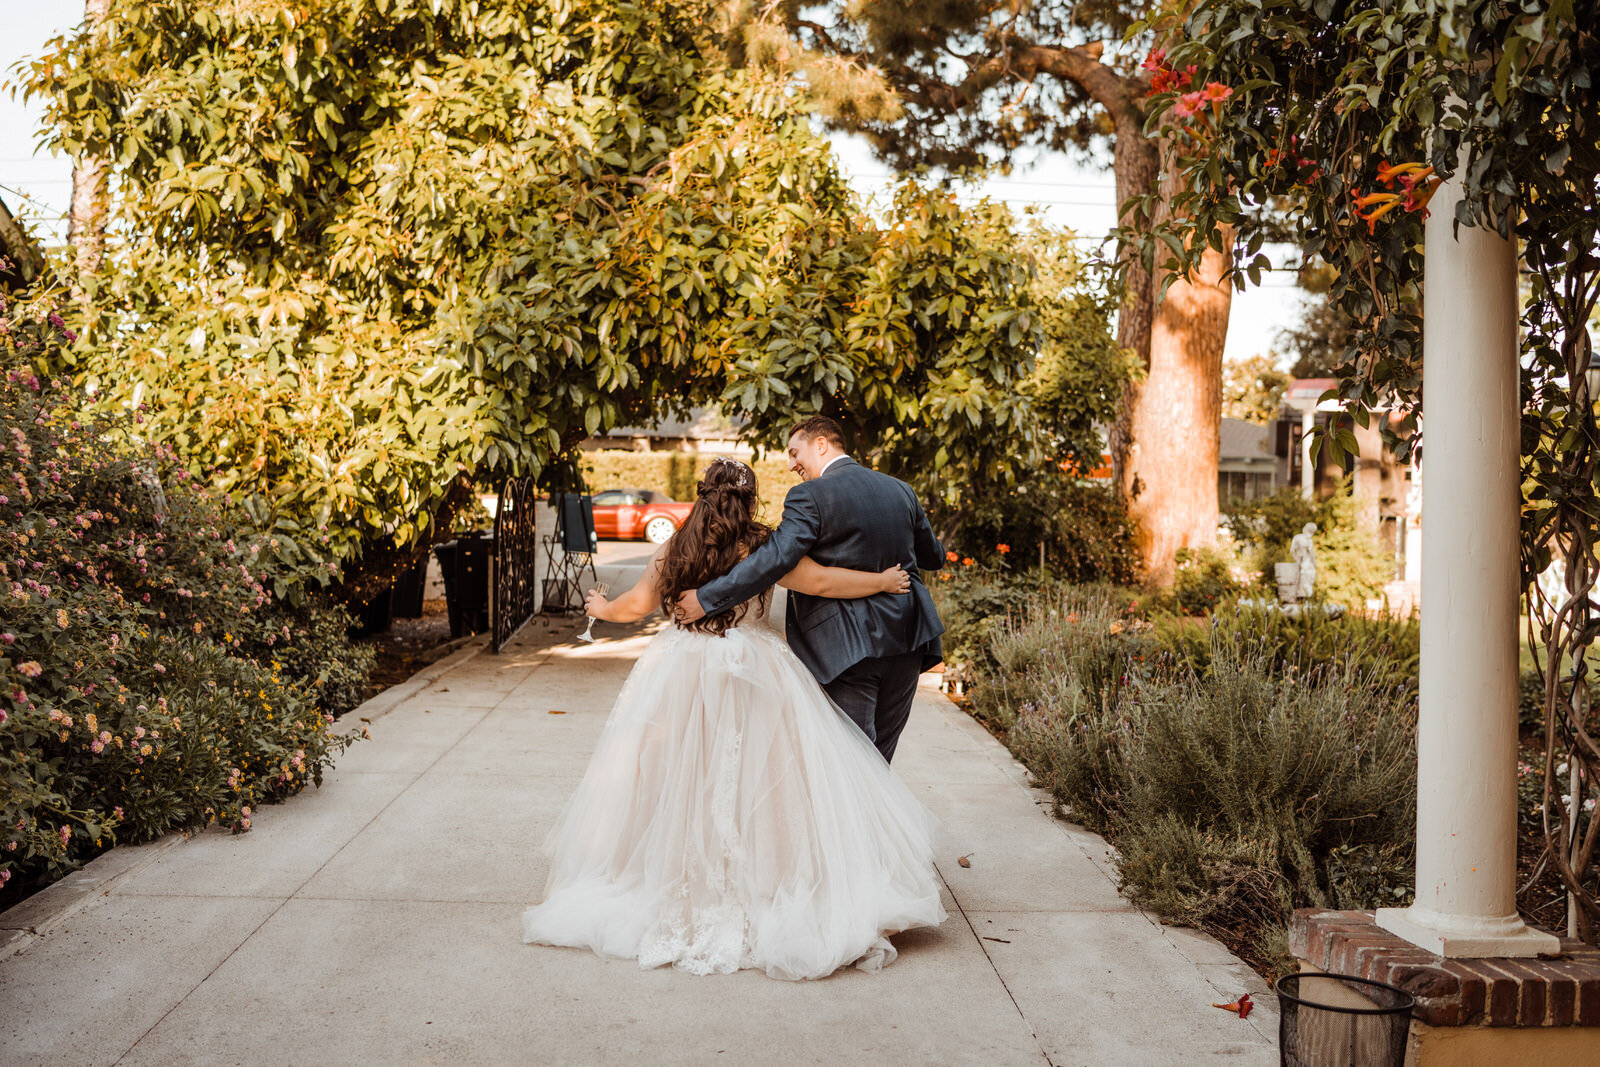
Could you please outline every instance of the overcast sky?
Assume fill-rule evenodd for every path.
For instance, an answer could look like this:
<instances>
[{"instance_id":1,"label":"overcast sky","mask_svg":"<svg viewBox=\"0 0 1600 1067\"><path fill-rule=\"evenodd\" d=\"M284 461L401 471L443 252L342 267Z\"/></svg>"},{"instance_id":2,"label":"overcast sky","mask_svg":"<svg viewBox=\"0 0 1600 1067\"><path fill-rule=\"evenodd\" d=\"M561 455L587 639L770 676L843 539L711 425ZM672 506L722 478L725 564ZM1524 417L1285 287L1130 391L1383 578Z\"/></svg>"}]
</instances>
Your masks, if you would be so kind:
<instances>
[{"instance_id":1,"label":"overcast sky","mask_svg":"<svg viewBox=\"0 0 1600 1067\"><path fill-rule=\"evenodd\" d=\"M10 93L17 61L39 55L49 40L72 29L81 16L82 6L74 0L33 3L23 0L0 0L8 40L0 47L0 64L7 90L0 94L0 193L13 212L28 219L47 240L61 241L65 234L64 218L70 199L71 162L34 149L43 114L36 101L26 106ZM1064 157L1051 156L1036 165L984 184L983 193L1019 210L1035 204L1051 223L1070 228L1083 237L1086 248L1115 226L1114 193L1110 169L1084 169ZM1272 275L1262 287L1235 294L1226 352L1229 358L1248 356L1271 348L1279 331L1299 319L1299 292L1289 275ZM866 197L881 197L894 180L887 167L875 160L862 140L840 137L835 140L841 163L855 188Z\"/></svg>"}]
</instances>

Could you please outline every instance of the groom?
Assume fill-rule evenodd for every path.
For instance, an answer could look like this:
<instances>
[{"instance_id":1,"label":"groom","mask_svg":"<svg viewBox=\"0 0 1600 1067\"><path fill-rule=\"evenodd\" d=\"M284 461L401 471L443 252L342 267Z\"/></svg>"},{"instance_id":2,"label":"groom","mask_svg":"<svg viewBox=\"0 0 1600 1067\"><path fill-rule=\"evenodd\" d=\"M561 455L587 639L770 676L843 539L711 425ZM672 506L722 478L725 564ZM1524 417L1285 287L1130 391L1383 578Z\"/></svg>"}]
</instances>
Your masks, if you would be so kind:
<instances>
[{"instance_id":1,"label":"groom","mask_svg":"<svg viewBox=\"0 0 1600 1067\"><path fill-rule=\"evenodd\" d=\"M840 425L824 415L798 422L787 443L791 468L804 480L786 495L782 521L768 541L726 574L679 596L679 615L686 621L721 612L763 592L809 555L819 564L876 572L900 564L913 576L911 595L883 594L852 601L789 593L785 632L792 649L832 698L890 761L909 714L920 673L943 660L940 639L944 628L918 572L940 569L945 555L912 488L897 479L867 469L847 455Z\"/></svg>"}]
</instances>

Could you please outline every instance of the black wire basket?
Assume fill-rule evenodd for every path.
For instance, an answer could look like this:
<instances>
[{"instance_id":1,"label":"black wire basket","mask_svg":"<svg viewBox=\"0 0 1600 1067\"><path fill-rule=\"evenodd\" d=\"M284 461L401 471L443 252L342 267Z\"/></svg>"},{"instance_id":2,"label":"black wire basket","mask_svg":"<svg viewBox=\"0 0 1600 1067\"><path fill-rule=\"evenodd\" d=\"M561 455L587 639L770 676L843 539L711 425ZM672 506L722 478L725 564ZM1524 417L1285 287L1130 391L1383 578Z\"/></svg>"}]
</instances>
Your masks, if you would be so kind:
<instances>
[{"instance_id":1,"label":"black wire basket","mask_svg":"<svg viewBox=\"0 0 1600 1067\"><path fill-rule=\"evenodd\" d=\"M1304 972L1281 977L1275 985L1280 1011L1280 1061L1283 1067L1404 1067L1410 1023L1415 997L1395 987L1375 981L1319 972Z\"/></svg>"}]
</instances>

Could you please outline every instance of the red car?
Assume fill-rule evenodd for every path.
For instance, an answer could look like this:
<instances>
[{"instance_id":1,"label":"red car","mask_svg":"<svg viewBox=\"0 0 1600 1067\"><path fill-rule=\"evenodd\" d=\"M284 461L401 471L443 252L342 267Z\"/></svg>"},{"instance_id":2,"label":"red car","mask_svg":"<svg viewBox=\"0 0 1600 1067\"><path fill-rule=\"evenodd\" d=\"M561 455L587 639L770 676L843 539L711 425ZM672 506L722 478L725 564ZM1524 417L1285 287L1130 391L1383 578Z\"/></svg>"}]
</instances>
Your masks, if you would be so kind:
<instances>
[{"instance_id":1,"label":"red car","mask_svg":"<svg viewBox=\"0 0 1600 1067\"><path fill-rule=\"evenodd\" d=\"M619 489L600 492L593 496L593 510L596 538L604 540L627 540L644 539L656 544L665 543L685 520L694 505L674 501L664 493L637 489Z\"/></svg>"}]
</instances>

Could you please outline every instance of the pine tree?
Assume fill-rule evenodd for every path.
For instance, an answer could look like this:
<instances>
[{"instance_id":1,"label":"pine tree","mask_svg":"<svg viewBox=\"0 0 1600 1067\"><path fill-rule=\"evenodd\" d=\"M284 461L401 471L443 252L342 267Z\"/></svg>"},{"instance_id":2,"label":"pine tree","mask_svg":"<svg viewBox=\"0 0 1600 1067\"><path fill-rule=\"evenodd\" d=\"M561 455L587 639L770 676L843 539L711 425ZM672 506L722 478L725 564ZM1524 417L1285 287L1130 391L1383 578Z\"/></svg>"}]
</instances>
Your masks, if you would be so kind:
<instances>
[{"instance_id":1,"label":"pine tree","mask_svg":"<svg viewBox=\"0 0 1600 1067\"><path fill-rule=\"evenodd\" d=\"M1326 265L1302 269L1299 282L1306 295L1302 303L1302 319L1298 325L1281 331L1279 342L1292 362L1290 372L1294 378L1319 378L1334 377L1337 370L1349 362L1349 355L1354 351L1359 325L1330 298L1330 291L1336 278L1335 272Z\"/></svg>"},{"instance_id":2,"label":"pine tree","mask_svg":"<svg viewBox=\"0 0 1600 1067\"><path fill-rule=\"evenodd\" d=\"M1164 219L1176 188L1160 140L1145 133L1145 103L1152 77L1135 56L1113 47L1147 12L1146 5L1098 1L1027 4L986 0L957 5L873 2L827 6L820 21L817 6L781 0L763 7L735 3L727 9L730 49L736 61L785 68L804 79L816 109L829 125L865 134L880 158L902 169L923 163L955 171L1036 149L1084 152L1110 143L1122 226L1138 229ZM1176 549L1212 543L1218 515L1216 486L1223 350L1232 296L1222 277L1230 265L1228 251L1210 250L1195 275L1176 281L1163 295L1158 271L1130 260L1118 318L1119 340L1147 372L1127 386L1110 441L1116 487L1136 521L1150 582L1171 584ZM1153 191L1159 193L1151 215L1127 205Z\"/></svg>"}]
</instances>

